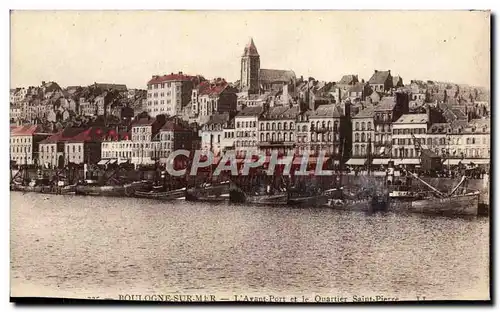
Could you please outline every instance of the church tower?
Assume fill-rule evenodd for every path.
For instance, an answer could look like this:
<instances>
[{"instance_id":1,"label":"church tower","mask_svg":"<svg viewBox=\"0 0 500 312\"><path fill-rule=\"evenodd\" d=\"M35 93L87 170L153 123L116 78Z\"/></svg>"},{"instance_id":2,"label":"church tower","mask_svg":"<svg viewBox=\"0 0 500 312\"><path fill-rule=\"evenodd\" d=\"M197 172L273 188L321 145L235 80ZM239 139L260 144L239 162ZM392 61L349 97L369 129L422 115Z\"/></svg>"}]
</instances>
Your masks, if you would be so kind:
<instances>
[{"instance_id":1,"label":"church tower","mask_svg":"<svg viewBox=\"0 0 500 312\"><path fill-rule=\"evenodd\" d=\"M259 84L260 58L256 47L254 43L252 37L249 43L245 46L244 52L241 59L241 69L240 90L244 92L246 91L250 94L258 94L260 89Z\"/></svg>"}]
</instances>

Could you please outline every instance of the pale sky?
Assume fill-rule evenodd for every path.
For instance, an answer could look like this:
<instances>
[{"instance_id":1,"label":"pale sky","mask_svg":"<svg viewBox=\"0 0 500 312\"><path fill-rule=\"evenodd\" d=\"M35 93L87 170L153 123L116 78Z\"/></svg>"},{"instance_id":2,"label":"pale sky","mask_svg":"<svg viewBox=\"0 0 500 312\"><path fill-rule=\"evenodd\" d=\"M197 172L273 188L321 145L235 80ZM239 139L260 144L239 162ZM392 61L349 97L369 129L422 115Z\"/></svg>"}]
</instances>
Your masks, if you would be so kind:
<instances>
[{"instance_id":1,"label":"pale sky","mask_svg":"<svg viewBox=\"0 0 500 312\"><path fill-rule=\"evenodd\" d=\"M208 78L222 77L229 81L239 80L241 53L252 36L260 55L261 68L294 70L297 76L312 77L320 80L337 81L345 74L356 74L367 81L375 70L390 70L393 75L401 75L405 83L413 79L447 81L489 87L490 81L490 12L448 11L287 11L82 11L13 11L11 15L11 87L38 85L43 81L56 81L63 87L70 85L88 85L94 82L123 83L130 88L144 88L152 75L182 71L187 74L200 74Z\"/></svg>"}]
</instances>

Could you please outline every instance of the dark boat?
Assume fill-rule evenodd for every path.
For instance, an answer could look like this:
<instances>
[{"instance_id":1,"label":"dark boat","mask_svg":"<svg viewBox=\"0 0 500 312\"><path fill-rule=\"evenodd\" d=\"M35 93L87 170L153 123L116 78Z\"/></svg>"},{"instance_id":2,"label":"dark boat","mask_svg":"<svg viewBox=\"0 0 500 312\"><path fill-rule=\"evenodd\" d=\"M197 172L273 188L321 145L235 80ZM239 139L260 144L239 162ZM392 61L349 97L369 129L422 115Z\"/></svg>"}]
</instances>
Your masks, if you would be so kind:
<instances>
[{"instance_id":1,"label":"dark boat","mask_svg":"<svg viewBox=\"0 0 500 312\"><path fill-rule=\"evenodd\" d=\"M288 200L288 195L286 192L282 192L275 194L251 194L243 192L240 188L232 188L229 194L229 198L232 203L242 203L258 205L286 205Z\"/></svg>"},{"instance_id":2,"label":"dark boat","mask_svg":"<svg viewBox=\"0 0 500 312\"><path fill-rule=\"evenodd\" d=\"M146 198L162 200L167 200L184 199L186 195L186 188L183 188L174 190L166 191L159 191L155 190L147 191L136 190L134 196L137 197L142 198Z\"/></svg>"},{"instance_id":3,"label":"dark boat","mask_svg":"<svg viewBox=\"0 0 500 312\"><path fill-rule=\"evenodd\" d=\"M206 183L198 187L187 189L185 197L187 201L200 201L217 202L229 200L230 181L225 181L220 183L212 184L208 184Z\"/></svg>"},{"instance_id":4,"label":"dark boat","mask_svg":"<svg viewBox=\"0 0 500 312\"><path fill-rule=\"evenodd\" d=\"M307 207L316 207L325 205L328 201L328 196L324 194L308 194L304 196L303 194L293 193L293 192L288 194L288 197L287 204L292 206Z\"/></svg>"}]
</instances>

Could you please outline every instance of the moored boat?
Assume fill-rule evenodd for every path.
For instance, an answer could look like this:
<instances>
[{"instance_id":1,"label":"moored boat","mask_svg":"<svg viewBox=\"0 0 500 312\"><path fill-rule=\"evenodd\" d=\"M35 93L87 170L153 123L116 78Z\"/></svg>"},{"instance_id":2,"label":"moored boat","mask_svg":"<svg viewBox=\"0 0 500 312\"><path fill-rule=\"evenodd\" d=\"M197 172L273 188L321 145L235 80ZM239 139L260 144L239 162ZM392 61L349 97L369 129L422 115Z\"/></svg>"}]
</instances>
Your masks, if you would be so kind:
<instances>
[{"instance_id":1,"label":"moored boat","mask_svg":"<svg viewBox=\"0 0 500 312\"><path fill-rule=\"evenodd\" d=\"M412 201L408 209L411 212L448 215L470 215L477 216L479 208L479 192L474 192L472 193L464 194L441 198L431 198Z\"/></svg>"},{"instance_id":2,"label":"moored boat","mask_svg":"<svg viewBox=\"0 0 500 312\"><path fill-rule=\"evenodd\" d=\"M198 187L187 189L185 198L189 201L208 201L210 202L225 201L229 199L230 181L225 181L220 183L212 184L208 184L206 183Z\"/></svg>"},{"instance_id":3,"label":"moored boat","mask_svg":"<svg viewBox=\"0 0 500 312\"><path fill-rule=\"evenodd\" d=\"M242 203L258 205L286 205L288 200L288 193L282 192L275 194L249 194L244 192L239 189L231 189L229 198L232 203Z\"/></svg>"},{"instance_id":4,"label":"moored boat","mask_svg":"<svg viewBox=\"0 0 500 312\"><path fill-rule=\"evenodd\" d=\"M130 196L134 194L136 190L142 189L145 185L145 183L141 181L122 185L106 186L99 185L94 181L87 181L82 185L77 185L75 188L75 194L79 195L92 196Z\"/></svg>"},{"instance_id":5,"label":"moored boat","mask_svg":"<svg viewBox=\"0 0 500 312\"><path fill-rule=\"evenodd\" d=\"M162 200L172 200L184 198L186 195L186 188L182 188L180 189L173 190L167 191L156 191L154 190L150 191L146 191L136 190L134 196L137 197L142 198L146 198Z\"/></svg>"},{"instance_id":6,"label":"moored boat","mask_svg":"<svg viewBox=\"0 0 500 312\"><path fill-rule=\"evenodd\" d=\"M308 196L304 196L298 195L299 196L290 195L290 193L287 200L287 204L292 206L309 207L316 207L325 205L328 201L328 196L324 194L316 194Z\"/></svg>"}]
</instances>

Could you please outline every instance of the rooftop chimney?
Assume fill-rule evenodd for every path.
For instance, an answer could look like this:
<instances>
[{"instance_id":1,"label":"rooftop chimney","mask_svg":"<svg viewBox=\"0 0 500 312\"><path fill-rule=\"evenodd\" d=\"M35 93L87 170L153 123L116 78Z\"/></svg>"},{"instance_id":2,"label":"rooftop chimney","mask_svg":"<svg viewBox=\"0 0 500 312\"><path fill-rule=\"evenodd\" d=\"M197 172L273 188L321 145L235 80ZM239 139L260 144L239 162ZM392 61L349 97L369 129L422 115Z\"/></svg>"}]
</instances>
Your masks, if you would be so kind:
<instances>
[{"instance_id":1,"label":"rooftop chimney","mask_svg":"<svg viewBox=\"0 0 500 312\"><path fill-rule=\"evenodd\" d=\"M45 81L42 81L42 85L45 85Z\"/></svg>"},{"instance_id":2,"label":"rooftop chimney","mask_svg":"<svg viewBox=\"0 0 500 312\"><path fill-rule=\"evenodd\" d=\"M181 71L179 71L178 74L181 75L184 73Z\"/></svg>"},{"instance_id":3,"label":"rooftop chimney","mask_svg":"<svg viewBox=\"0 0 500 312\"><path fill-rule=\"evenodd\" d=\"M377 73L379 71L375 69L375 71L373 72Z\"/></svg>"}]
</instances>

